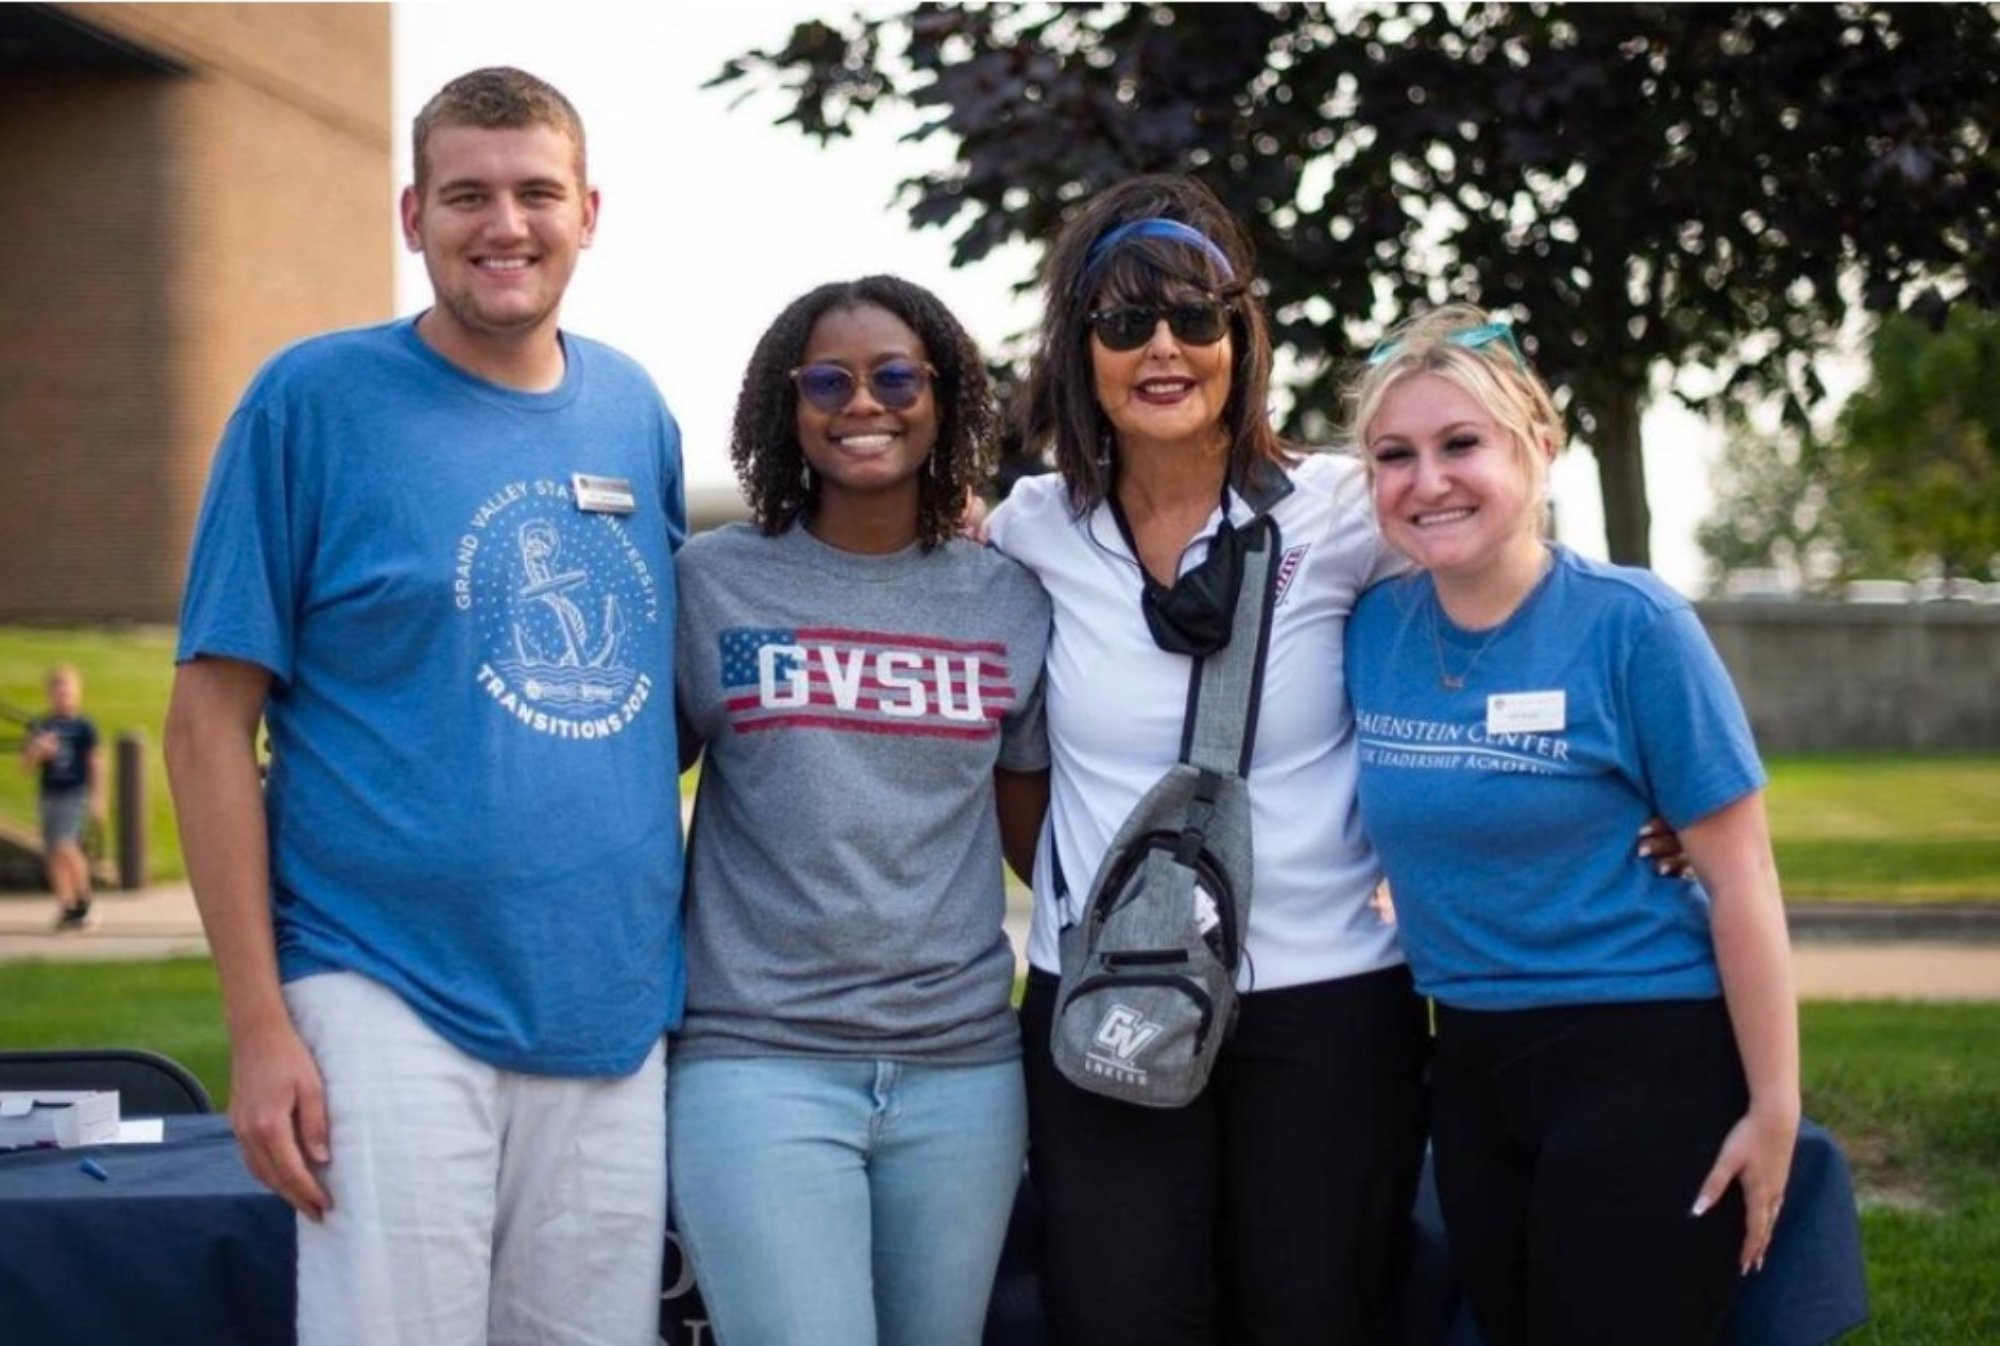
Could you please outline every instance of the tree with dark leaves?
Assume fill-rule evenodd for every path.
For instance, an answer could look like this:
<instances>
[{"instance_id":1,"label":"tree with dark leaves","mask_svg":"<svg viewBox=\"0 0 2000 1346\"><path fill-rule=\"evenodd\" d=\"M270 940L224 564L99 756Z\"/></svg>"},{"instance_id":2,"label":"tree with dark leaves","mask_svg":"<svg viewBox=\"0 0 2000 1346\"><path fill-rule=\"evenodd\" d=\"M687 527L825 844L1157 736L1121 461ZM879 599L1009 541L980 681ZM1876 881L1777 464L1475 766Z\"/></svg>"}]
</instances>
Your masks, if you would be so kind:
<instances>
[{"instance_id":1,"label":"tree with dark leaves","mask_svg":"<svg viewBox=\"0 0 2000 1346\"><path fill-rule=\"evenodd\" d=\"M1916 311L1935 323L1961 299L1987 308L2000 298L2000 12L1994 5L1424 5L1356 11L1301 4L995 6L920 6L894 17L800 24L782 46L733 59L714 83L780 92L790 105L779 120L821 140L848 134L879 107L908 102L926 118L915 138L948 137L957 149L952 167L901 184L913 222L953 228L957 262L975 261L1010 239L1046 240L1080 199L1134 172L1187 171L1202 177L1252 228L1279 342L1295 360L1293 430L1318 439L1337 412L1337 387L1348 363L1391 320L1417 306L1462 299L1510 314L1599 462L1612 556L1643 564L1649 553L1639 420L1650 395L1690 368L1716 371L1703 396L1772 396L1798 421L1823 394L1812 365L1851 308Z\"/></svg>"}]
</instances>

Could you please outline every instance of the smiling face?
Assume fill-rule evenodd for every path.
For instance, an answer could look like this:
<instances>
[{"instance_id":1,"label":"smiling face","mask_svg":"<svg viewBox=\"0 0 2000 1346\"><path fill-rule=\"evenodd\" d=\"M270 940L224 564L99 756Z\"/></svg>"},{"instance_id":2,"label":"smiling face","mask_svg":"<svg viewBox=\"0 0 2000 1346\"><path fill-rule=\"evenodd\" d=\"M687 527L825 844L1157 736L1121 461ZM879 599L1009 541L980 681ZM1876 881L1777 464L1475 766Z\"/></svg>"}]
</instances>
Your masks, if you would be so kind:
<instances>
[{"instance_id":1,"label":"smiling face","mask_svg":"<svg viewBox=\"0 0 2000 1346\"><path fill-rule=\"evenodd\" d=\"M1539 569L1542 553L1538 528L1549 452L1542 446L1525 447L1458 383L1435 373L1417 372L1399 381L1385 393L1372 420L1364 429L1376 511L1386 539L1444 583L1481 580L1520 568Z\"/></svg>"},{"instance_id":2,"label":"smiling face","mask_svg":"<svg viewBox=\"0 0 2000 1346\"><path fill-rule=\"evenodd\" d=\"M872 304L829 310L814 323L801 356L800 366L827 364L842 366L855 379L854 395L845 405L830 413L797 398L797 433L800 446L819 483L818 517L823 520L866 497L878 504L906 499L911 526L915 528L921 472L938 439L938 414L934 389L927 379L910 405L899 410L879 402L869 382L871 372L895 361L922 365L929 359L920 337L894 313Z\"/></svg>"},{"instance_id":3,"label":"smiling face","mask_svg":"<svg viewBox=\"0 0 2000 1346\"><path fill-rule=\"evenodd\" d=\"M423 255L436 302L419 327L432 346L453 361L477 369L486 353L530 339L554 340L559 305L582 248L590 245L599 199L582 181L577 146L567 132L539 123L517 129L450 125L436 127L426 140L423 185L406 189L401 204L406 245Z\"/></svg>"},{"instance_id":4,"label":"smiling face","mask_svg":"<svg viewBox=\"0 0 2000 1346\"><path fill-rule=\"evenodd\" d=\"M1227 332L1216 342L1201 346L1177 339L1163 316L1146 343L1130 351L1111 351L1093 331L1089 338L1096 400L1123 448L1175 445L1208 449L1227 439L1224 417L1232 384L1233 339ZM1209 297L1189 287L1175 287L1163 297L1166 304L1204 303ZM1109 308L1135 302L1101 294L1095 307Z\"/></svg>"}]
</instances>

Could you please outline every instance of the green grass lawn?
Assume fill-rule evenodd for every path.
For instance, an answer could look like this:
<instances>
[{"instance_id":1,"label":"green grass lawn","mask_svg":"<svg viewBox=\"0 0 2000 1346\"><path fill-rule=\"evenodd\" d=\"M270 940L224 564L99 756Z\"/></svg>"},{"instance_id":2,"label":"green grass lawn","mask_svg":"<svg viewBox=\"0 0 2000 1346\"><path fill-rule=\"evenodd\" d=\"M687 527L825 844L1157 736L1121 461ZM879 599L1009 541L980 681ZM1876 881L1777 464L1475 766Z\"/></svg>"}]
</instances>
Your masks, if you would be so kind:
<instances>
[{"instance_id":1,"label":"green grass lawn","mask_svg":"<svg viewBox=\"0 0 2000 1346\"><path fill-rule=\"evenodd\" d=\"M213 964L206 957L147 962L58 963L41 961L0 963L0 1004L5 1006L0 1046L11 1048L116 1046L148 1048L173 1057L200 1078L219 1108L226 1105L230 1055L221 1015L218 983Z\"/></svg>"},{"instance_id":2,"label":"green grass lawn","mask_svg":"<svg viewBox=\"0 0 2000 1346\"><path fill-rule=\"evenodd\" d=\"M2000 1096L2000 1005L1808 1004L1803 1011L1806 1110L1842 1139L1860 1186L1874 1322L1848 1340L1873 1346L1940 1346L2000 1341Z\"/></svg>"},{"instance_id":3,"label":"green grass lawn","mask_svg":"<svg viewBox=\"0 0 2000 1346\"><path fill-rule=\"evenodd\" d=\"M1874 1346L1952 1346L2000 1340L2000 1134L2000 1005L1808 1004L1803 1011L1806 1110L1841 1138L1860 1187L1874 1321L1847 1341ZM228 1061L212 966L203 959L147 964L0 963L0 1005L6 1006L4 1045L15 1047L109 1045L143 1046L164 1052L190 1066L221 1105L227 1097Z\"/></svg>"},{"instance_id":4,"label":"green grass lawn","mask_svg":"<svg viewBox=\"0 0 2000 1346\"><path fill-rule=\"evenodd\" d=\"M1787 896L1812 899L1873 898L1933 901L2000 900L2000 758L1989 755L1899 757L1844 754L1774 759L1770 765L1769 814L1780 871Z\"/></svg>"},{"instance_id":5,"label":"green grass lawn","mask_svg":"<svg viewBox=\"0 0 2000 1346\"><path fill-rule=\"evenodd\" d=\"M1835 755L1773 759L1769 802L1774 841L1787 895L1796 899L1924 901L2000 900L2000 754L1911 756ZM180 879L184 872L159 753L160 729L172 673L172 635L160 629L125 632L0 627L0 703L39 709L45 670L56 661L76 662L85 674L87 707L109 739L122 729L139 728L148 737L152 873L157 880ZM0 815L30 826L34 818L32 777L0 762Z\"/></svg>"}]
</instances>

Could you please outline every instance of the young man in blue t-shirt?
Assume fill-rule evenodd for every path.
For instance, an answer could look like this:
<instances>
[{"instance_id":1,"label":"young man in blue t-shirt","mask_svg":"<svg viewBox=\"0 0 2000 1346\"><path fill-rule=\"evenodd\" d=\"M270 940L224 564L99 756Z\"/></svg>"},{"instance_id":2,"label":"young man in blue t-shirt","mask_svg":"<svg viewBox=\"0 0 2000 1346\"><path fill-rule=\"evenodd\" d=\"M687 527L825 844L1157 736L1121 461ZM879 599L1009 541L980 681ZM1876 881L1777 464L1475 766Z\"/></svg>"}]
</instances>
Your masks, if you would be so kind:
<instances>
[{"instance_id":1,"label":"young man in blue t-shirt","mask_svg":"<svg viewBox=\"0 0 2000 1346\"><path fill-rule=\"evenodd\" d=\"M82 678L75 666L61 665L51 671L47 681L48 713L30 723L22 754L23 765L38 773L38 799L46 878L59 906L53 933L66 934L94 929L90 867L82 842L89 823L103 817L103 776L97 728L82 712Z\"/></svg>"},{"instance_id":2,"label":"young man in blue t-shirt","mask_svg":"<svg viewBox=\"0 0 2000 1346\"><path fill-rule=\"evenodd\" d=\"M219 971L232 1045L231 1118L251 1170L299 1211L299 1341L386 1344L451 1340L634 1342L656 1337L665 1194L662 1036L681 1011L680 849L672 680L675 551L686 532L677 430L647 376L618 352L559 330L559 301L598 215L578 115L558 91L520 71L492 68L455 79L414 122L415 177L400 210L407 246L424 256L436 302L416 319L318 337L283 351L252 381L219 446L191 561L166 743L189 871ZM268 726L270 768L261 788L254 740Z\"/></svg>"}]
</instances>

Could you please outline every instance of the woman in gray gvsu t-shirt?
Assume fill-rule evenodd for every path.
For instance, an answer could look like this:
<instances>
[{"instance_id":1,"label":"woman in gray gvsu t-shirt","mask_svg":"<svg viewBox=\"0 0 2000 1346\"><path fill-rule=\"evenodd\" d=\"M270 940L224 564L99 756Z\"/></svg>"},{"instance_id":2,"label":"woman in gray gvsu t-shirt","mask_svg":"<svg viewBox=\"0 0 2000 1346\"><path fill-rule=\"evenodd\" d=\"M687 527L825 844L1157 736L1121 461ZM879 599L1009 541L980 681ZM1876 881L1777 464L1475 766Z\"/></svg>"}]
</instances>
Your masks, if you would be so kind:
<instances>
[{"instance_id":1,"label":"woman in gray gvsu t-shirt","mask_svg":"<svg viewBox=\"0 0 2000 1346\"><path fill-rule=\"evenodd\" d=\"M820 287L790 305L758 343L737 404L731 453L755 519L692 539L679 554L678 694L690 745L703 751L687 886L688 1005L670 1067L671 1184L675 1213L718 1337L734 1346L787 1343L953 1346L978 1342L1025 1149L1025 1119L994 790L1032 786L1048 766L1039 685L1050 620L1047 598L1025 568L953 534L995 426L990 389L974 345L934 295L890 276ZM1034 838L1008 838L1008 853L1027 868Z\"/></svg>"}]
</instances>

